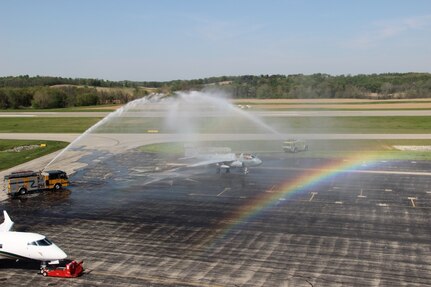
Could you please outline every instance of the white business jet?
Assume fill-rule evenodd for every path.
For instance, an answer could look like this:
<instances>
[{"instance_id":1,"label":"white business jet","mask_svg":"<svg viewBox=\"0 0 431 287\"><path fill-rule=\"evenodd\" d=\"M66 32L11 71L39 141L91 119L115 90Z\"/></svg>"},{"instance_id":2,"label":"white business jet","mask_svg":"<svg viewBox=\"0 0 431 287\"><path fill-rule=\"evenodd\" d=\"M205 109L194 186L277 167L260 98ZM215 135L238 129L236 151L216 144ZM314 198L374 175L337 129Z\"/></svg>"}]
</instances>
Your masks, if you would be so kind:
<instances>
[{"instance_id":1,"label":"white business jet","mask_svg":"<svg viewBox=\"0 0 431 287\"><path fill-rule=\"evenodd\" d=\"M248 168L258 166L262 164L262 160L257 157L256 155L248 153L244 153L236 154L232 152L230 148L225 147L219 148L205 148L185 147L185 157L180 159L195 159L199 161L199 162L187 165L189 167L196 167L205 165L216 164L219 174L223 169L227 173L229 173L231 168L239 168L243 170L244 174L249 173Z\"/></svg>"},{"instance_id":2,"label":"white business jet","mask_svg":"<svg viewBox=\"0 0 431 287\"><path fill-rule=\"evenodd\" d=\"M64 259L67 257L66 253L44 236L36 233L18 232L10 231L14 223L11 220L6 211L3 211L4 217L4 221L0 226L0 258L20 260L36 260L41 262L41 266L46 266L46 264L54 264L58 262L58 260Z\"/></svg>"}]
</instances>

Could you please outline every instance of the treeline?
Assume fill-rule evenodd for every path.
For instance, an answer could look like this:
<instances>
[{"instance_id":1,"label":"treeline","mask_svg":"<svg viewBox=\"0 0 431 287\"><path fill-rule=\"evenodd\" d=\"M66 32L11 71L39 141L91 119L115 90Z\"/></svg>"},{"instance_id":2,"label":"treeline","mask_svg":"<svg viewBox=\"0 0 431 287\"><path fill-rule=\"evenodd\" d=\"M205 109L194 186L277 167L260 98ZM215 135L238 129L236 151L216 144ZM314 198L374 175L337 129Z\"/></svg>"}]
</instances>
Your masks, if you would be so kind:
<instances>
[{"instance_id":1,"label":"treeline","mask_svg":"<svg viewBox=\"0 0 431 287\"><path fill-rule=\"evenodd\" d=\"M137 88L128 90L124 89L116 88L99 90L93 87L87 87L65 86L45 87L16 88L0 88L0 109L15 109L31 107L41 109L59 108L108 104L124 104L132 100L146 96L148 92L142 89Z\"/></svg>"},{"instance_id":2,"label":"treeline","mask_svg":"<svg viewBox=\"0 0 431 287\"><path fill-rule=\"evenodd\" d=\"M431 74L425 73L392 73L388 74L379 74L347 76L343 75L339 76L332 76L325 74L301 75L277 75L243 76L232 78L230 83L221 87L226 90L236 98L351 98L389 99L394 98L418 98L431 97Z\"/></svg>"},{"instance_id":3,"label":"treeline","mask_svg":"<svg viewBox=\"0 0 431 287\"><path fill-rule=\"evenodd\" d=\"M14 77L12 76L4 77L0 77L0 87L12 87L19 88L28 87L43 86L66 85L93 86L94 87L132 87L136 86L131 82L127 81L110 81L98 79L72 78L53 77L45 76L39 76L31 77L27 75L23 75Z\"/></svg>"},{"instance_id":4,"label":"treeline","mask_svg":"<svg viewBox=\"0 0 431 287\"><path fill-rule=\"evenodd\" d=\"M203 79L187 80L178 80L161 82L153 81L112 81L99 79L71 78L40 76L31 77L27 75L23 75L17 76L0 77L0 87L10 87L19 88L41 86L70 85L100 87L118 87L116 88L127 87L135 88L137 87L160 88L176 90L184 87L199 86L228 80L233 77L212 77Z\"/></svg>"},{"instance_id":5,"label":"treeline","mask_svg":"<svg viewBox=\"0 0 431 287\"><path fill-rule=\"evenodd\" d=\"M226 92L234 98L359 98L381 99L402 98L418 98L431 97L431 73L387 73L385 74L355 75L348 75L332 76L327 74L299 75L264 75L226 76L189 80L178 80L162 82L114 81L109 81L97 79L75 79L69 78L36 76L0 77L0 108L4 109L25 107L44 108L57 108L105 104L122 104L134 99L142 97L152 92L161 92L169 94L176 91L199 90L215 88Z\"/></svg>"}]
</instances>

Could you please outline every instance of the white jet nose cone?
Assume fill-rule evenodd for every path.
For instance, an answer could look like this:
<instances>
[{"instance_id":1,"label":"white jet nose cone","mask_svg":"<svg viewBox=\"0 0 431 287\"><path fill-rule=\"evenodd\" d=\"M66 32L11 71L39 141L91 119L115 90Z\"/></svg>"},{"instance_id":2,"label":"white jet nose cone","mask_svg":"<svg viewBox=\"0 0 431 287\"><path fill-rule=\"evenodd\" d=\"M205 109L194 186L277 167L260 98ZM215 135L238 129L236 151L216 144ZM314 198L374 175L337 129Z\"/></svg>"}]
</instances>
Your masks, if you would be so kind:
<instances>
[{"instance_id":1,"label":"white jet nose cone","mask_svg":"<svg viewBox=\"0 0 431 287\"><path fill-rule=\"evenodd\" d=\"M60 250L59 255L62 256L58 259L66 259L67 258L67 254L63 251L60 249L58 250Z\"/></svg>"},{"instance_id":2,"label":"white jet nose cone","mask_svg":"<svg viewBox=\"0 0 431 287\"><path fill-rule=\"evenodd\" d=\"M52 248L50 252L50 257L51 257L55 260L59 259L57 260L65 259L67 258L67 254L57 246L53 244L51 247Z\"/></svg>"}]
</instances>

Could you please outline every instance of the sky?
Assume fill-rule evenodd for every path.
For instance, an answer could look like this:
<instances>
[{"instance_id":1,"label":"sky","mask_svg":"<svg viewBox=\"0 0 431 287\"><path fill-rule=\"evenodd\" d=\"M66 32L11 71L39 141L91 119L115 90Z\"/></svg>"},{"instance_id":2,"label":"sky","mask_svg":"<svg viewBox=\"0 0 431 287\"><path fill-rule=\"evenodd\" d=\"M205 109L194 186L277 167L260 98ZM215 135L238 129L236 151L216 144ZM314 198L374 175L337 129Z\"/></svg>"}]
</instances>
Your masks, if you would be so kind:
<instances>
[{"instance_id":1,"label":"sky","mask_svg":"<svg viewBox=\"0 0 431 287\"><path fill-rule=\"evenodd\" d=\"M163 81L223 76L274 74L302 74L325 73L333 75L396 72L431 72L431 0L425 0L214 0L27 0L0 0L0 76L30 75L55 76L78 78L96 78L110 80Z\"/></svg>"}]
</instances>

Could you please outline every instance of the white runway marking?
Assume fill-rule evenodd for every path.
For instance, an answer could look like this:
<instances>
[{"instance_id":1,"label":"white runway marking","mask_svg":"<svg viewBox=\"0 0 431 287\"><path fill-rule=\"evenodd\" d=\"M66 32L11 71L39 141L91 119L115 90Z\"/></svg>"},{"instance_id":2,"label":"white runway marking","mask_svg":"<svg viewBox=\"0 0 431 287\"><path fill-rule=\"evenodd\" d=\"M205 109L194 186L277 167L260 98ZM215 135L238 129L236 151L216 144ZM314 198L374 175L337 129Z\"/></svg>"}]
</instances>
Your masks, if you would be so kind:
<instances>
[{"instance_id":1,"label":"white runway marking","mask_svg":"<svg viewBox=\"0 0 431 287\"><path fill-rule=\"evenodd\" d=\"M216 196L220 196L225 192L231 189L231 188L228 187L226 188L221 192Z\"/></svg>"},{"instance_id":2,"label":"white runway marking","mask_svg":"<svg viewBox=\"0 0 431 287\"><path fill-rule=\"evenodd\" d=\"M410 200L413 207L416 207L416 203L417 197L408 197L409 201Z\"/></svg>"},{"instance_id":3,"label":"white runway marking","mask_svg":"<svg viewBox=\"0 0 431 287\"><path fill-rule=\"evenodd\" d=\"M356 197L362 198L366 198L368 196L363 195L363 191L361 188L360 194Z\"/></svg>"},{"instance_id":4,"label":"white runway marking","mask_svg":"<svg viewBox=\"0 0 431 287\"><path fill-rule=\"evenodd\" d=\"M312 201L315 195L319 193L315 192L311 192L311 196L309 200L310 201Z\"/></svg>"}]
</instances>

